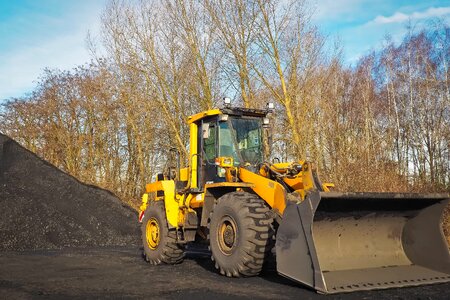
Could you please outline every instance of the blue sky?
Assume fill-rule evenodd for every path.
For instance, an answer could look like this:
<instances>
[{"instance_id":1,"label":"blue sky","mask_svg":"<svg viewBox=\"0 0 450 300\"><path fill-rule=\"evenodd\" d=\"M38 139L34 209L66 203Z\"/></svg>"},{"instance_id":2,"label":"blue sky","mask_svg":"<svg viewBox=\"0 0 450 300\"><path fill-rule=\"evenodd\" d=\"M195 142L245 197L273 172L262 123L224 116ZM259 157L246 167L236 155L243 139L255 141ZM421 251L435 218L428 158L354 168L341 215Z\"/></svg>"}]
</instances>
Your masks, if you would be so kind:
<instances>
[{"instance_id":1,"label":"blue sky","mask_svg":"<svg viewBox=\"0 0 450 300\"><path fill-rule=\"evenodd\" d=\"M33 89L44 68L71 69L90 60L90 56L86 46L86 37L88 30L95 36L99 34L100 16L107 0L0 0L0 103L3 99L22 96ZM429 17L438 17L450 22L450 0L312 0L315 13L313 20L325 34L331 37L338 36L344 48L345 61L350 64L355 63L360 56L367 53L371 49L380 47L384 37L389 32L395 41L399 41L405 32L405 24L409 20L420 27Z\"/></svg>"},{"instance_id":2,"label":"blue sky","mask_svg":"<svg viewBox=\"0 0 450 300\"><path fill-rule=\"evenodd\" d=\"M98 35L100 24L100 14L107 1L101 0L0 0L0 103L4 98L19 97L33 90L37 80L45 67L52 68L69 69L89 61L90 57L87 47L86 37L88 30L94 35Z\"/></svg>"},{"instance_id":3,"label":"blue sky","mask_svg":"<svg viewBox=\"0 0 450 300\"><path fill-rule=\"evenodd\" d=\"M450 0L332 0L317 0L316 3L314 20L317 24L323 33L330 37L338 36L340 41L344 48L345 60L347 63L354 64L360 56L366 54L372 49L380 48L387 34L391 35L393 41L399 42L406 32L406 25L410 22L417 29L429 25L428 19L433 18L437 18L441 19L448 24L450 23Z\"/></svg>"}]
</instances>

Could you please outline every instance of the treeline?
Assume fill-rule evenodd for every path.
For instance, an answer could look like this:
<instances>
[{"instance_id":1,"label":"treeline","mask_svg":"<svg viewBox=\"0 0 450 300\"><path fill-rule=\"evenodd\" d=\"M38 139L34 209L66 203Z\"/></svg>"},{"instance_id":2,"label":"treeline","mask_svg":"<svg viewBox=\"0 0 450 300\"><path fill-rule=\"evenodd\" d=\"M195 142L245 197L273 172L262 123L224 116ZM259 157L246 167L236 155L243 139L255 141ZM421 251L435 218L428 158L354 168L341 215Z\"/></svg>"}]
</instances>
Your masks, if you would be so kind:
<instances>
[{"instance_id":1,"label":"treeline","mask_svg":"<svg viewBox=\"0 0 450 300\"><path fill-rule=\"evenodd\" d=\"M269 100L277 105L273 123L274 155L284 160L303 158L316 162L324 180L334 182L341 191L450 191L450 28L444 23L434 23L419 32L410 31L399 45L387 40L383 49L361 58L355 67L346 66L342 61L340 47L331 51L325 48L325 39L311 21L308 3L303 1L245 0L181 0L155 1L111 1L102 14L102 46L107 52L103 57L94 57L91 63L70 71L48 70L41 77L35 90L25 97L9 100L1 106L0 130L49 161L83 181L112 190L126 200L136 204L145 183L164 167L169 148L175 147L187 158L188 129L185 122L189 115L218 105L223 96L232 96L234 105L249 107L264 107Z\"/></svg>"}]
</instances>

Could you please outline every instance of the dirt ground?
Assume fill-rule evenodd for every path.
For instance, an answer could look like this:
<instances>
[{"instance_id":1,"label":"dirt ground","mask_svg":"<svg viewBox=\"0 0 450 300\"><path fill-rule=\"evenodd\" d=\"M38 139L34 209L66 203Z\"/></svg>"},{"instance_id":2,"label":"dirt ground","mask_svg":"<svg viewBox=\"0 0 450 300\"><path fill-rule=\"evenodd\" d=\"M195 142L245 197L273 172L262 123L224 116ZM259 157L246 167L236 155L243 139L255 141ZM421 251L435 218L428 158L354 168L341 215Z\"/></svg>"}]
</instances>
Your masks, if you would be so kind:
<instances>
[{"instance_id":1,"label":"dirt ground","mask_svg":"<svg viewBox=\"0 0 450 300\"><path fill-rule=\"evenodd\" d=\"M140 248L93 248L0 253L0 299L94 299L98 298L127 299L250 299L448 299L450 283L426 286L323 296L281 277L272 269L258 277L248 278L227 278L217 273L209 257L203 253L190 252L182 264L176 265L151 266L142 259Z\"/></svg>"}]
</instances>

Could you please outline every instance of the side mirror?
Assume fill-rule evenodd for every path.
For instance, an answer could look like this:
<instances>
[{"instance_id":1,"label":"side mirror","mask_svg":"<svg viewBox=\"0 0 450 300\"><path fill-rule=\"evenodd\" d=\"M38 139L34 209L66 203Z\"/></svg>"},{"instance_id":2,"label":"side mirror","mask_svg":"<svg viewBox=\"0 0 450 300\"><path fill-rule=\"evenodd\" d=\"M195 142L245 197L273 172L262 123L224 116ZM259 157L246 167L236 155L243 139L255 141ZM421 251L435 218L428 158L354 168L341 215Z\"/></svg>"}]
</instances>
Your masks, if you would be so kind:
<instances>
[{"instance_id":1,"label":"side mirror","mask_svg":"<svg viewBox=\"0 0 450 300\"><path fill-rule=\"evenodd\" d=\"M181 165L179 164L181 163L180 158L180 152L175 148L170 148L169 151L169 158L167 170L167 177L171 180L177 180L178 178L178 173L180 169ZM174 167L174 163L175 161L175 165Z\"/></svg>"},{"instance_id":2,"label":"side mirror","mask_svg":"<svg viewBox=\"0 0 450 300\"><path fill-rule=\"evenodd\" d=\"M202 135L203 139L208 139L209 137L209 123L203 123L202 126Z\"/></svg>"},{"instance_id":3,"label":"side mirror","mask_svg":"<svg viewBox=\"0 0 450 300\"><path fill-rule=\"evenodd\" d=\"M272 133L271 126L266 126L268 127L263 127L264 129L265 142L266 154L267 160L272 152L273 138Z\"/></svg>"}]
</instances>

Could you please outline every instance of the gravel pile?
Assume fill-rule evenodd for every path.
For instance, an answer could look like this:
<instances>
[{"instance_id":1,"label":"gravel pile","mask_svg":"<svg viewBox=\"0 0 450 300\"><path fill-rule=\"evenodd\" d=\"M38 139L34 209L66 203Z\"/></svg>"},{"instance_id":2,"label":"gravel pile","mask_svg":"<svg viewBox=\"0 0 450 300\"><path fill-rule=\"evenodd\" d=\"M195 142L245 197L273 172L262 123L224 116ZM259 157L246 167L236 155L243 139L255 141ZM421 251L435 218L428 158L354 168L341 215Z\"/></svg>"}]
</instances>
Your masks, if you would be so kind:
<instances>
[{"instance_id":1,"label":"gravel pile","mask_svg":"<svg viewBox=\"0 0 450 300\"><path fill-rule=\"evenodd\" d=\"M0 251L14 250L55 249L70 247L112 246L139 245L139 230L136 212L111 193L98 187L86 185L30 152L5 135L0 135Z\"/></svg>"}]
</instances>

